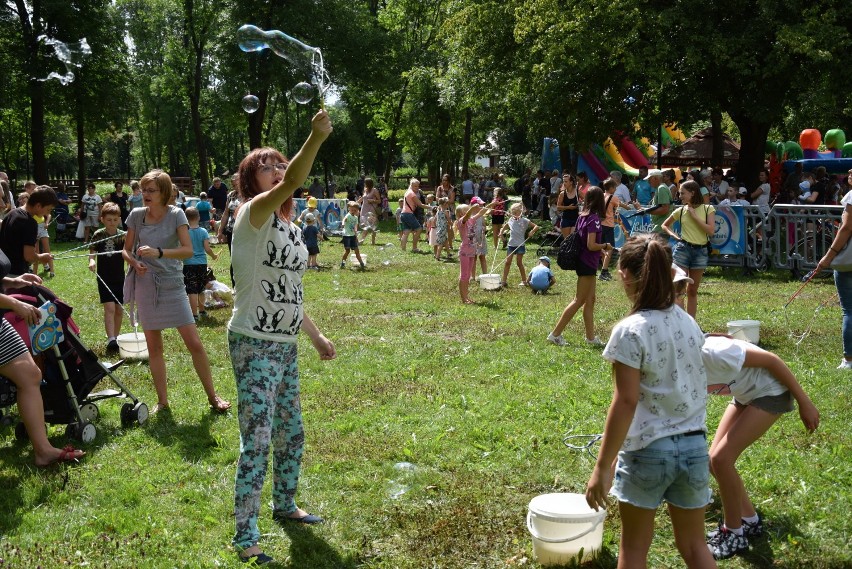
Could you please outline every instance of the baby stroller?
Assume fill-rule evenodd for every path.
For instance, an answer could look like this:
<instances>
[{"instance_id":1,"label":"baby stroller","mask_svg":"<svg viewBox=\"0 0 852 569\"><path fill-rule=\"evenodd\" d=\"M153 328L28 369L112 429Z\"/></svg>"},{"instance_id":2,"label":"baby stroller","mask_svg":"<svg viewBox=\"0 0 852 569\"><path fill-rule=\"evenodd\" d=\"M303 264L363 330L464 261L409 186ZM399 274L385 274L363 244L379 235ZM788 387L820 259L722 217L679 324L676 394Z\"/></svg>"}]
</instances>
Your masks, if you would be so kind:
<instances>
[{"instance_id":1,"label":"baby stroller","mask_svg":"<svg viewBox=\"0 0 852 569\"><path fill-rule=\"evenodd\" d=\"M75 240L77 220L70 214L67 206L57 206L54 210L53 214L56 222L55 237L54 242L69 242Z\"/></svg>"},{"instance_id":2,"label":"baby stroller","mask_svg":"<svg viewBox=\"0 0 852 569\"><path fill-rule=\"evenodd\" d=\"M66 436L85 442L93 441L97 434L94 423L99 417L98 401L109 398L130 398L129 402L123 404L120 414L122 425L144 424L148 417L148 407L131 393L112 373L123 361L107 366L101 363L98 358L79 338L79 328L71 317L72 308L57 298L54 293L45 287L34 285L17 291L13 296L19 300L38 307L51 300L56 306L56 318L62 327L64 339L34 357L43 374L41 388L46 422L53 425L66 424ZM15 385L0 375L0 409L10 406L16 402ZM4 316L16 329L29 347L31 343L27 324L16 314L9 312ZM91 390L105 377L109 377L118 389L108 389L95 393ZM27 434L23 423L19 423L14 431L18 439L27 439ZM50 321L42 323L50 326Z\"/></svg>"}]
</instances>

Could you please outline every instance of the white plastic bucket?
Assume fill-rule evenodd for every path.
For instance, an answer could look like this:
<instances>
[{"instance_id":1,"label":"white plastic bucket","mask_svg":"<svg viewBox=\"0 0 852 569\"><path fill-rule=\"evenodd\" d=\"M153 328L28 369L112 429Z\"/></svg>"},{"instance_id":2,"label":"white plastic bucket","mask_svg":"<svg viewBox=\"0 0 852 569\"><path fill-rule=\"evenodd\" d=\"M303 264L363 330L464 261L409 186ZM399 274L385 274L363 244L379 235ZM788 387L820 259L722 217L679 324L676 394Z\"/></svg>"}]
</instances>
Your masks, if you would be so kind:
<instances>
[{"instance_id":1,"label":"white plastic bucket","mask_svg":"<svg viewBox=\"0 0 852 569\"><path fill-rule=\"evenodd\" d=\"M481 289L486 290L499 290L501 287L501 281L502 275L493 273L491 274L481 274L478 278Z\"/></svg>"},{"instance_id":2,"label":"white plastic bucket","mask_svg":"<svg viewBox=\"0 0 852 569\"><path fill-rule=\"evenodd\" d=\"M350 255L349 260L350 264L357 267L361 265L360 264L357 258L354 253ZM366 266L367 260L367 255L365 254L361 254L361 259Z\"/></svg>"},{"instance_id":3,"label":"white plastic bucket","mask_svg":"<svg viewBox=\"0 0 852 569\"><path fill-rule=\"evenodd\" d=\"M119 346L119 352L121 357L127 359L138 359L147 360L149 355L144 334L140 333L128 333L119 335L116 339Z\"/></svg>"},{"instance_id":4,"label":"white plastic bucket","mask_svg":"<svg viewBox=\"0 0 852 569\"><path fill-rule=\"evenodd\" d=\"M727 323L728 329L728 334L737 339L749 342L753 344L759 344L760 328L761 322L754 320L736 320Z\"/></svg>"},{"instance_id":5,"label":"white plastic bucket","mask_svg":"<svg viewBox=\"0 0 852 569\"><path fill-rule=\"evenodd\" d=\"M569 493L551 493L537 496L530 501L527 517L527 527L533 539L533 552L540 565L565 565L576 559L581 562L591 559L602 546L603 524L606 514L605 510L595 511L588 506L584 495Z\"/></svg>"}]
</instances>

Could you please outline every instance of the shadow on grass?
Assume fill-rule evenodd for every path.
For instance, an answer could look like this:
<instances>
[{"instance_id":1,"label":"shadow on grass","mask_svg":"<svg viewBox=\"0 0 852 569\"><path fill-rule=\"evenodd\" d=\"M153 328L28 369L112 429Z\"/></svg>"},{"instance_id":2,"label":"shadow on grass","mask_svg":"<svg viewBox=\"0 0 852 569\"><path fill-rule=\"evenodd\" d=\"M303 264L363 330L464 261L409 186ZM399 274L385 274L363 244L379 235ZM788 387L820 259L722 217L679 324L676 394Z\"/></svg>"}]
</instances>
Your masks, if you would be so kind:
<instances>
[{"instance_id":1,"label":"shadow on grass","mask_svg":"<svg viewBox=\"0 0 852 569\"><path fill-rule=\"evenodd\" d=\"M330 568L338 569L349 568L354 569L360 565L354 558L343 556L310 528L301 525L284 522L280 525L291 541L288 567L310 567L315 569Z\"/></svg>"},{"instance_id":2,"label":"shadow on grass","mask_svg":"<svg viewBox=\"0 0 852 569\"><path fill-rule=\"evenodd\" d=\"M144 432L165 447L177 447L184 460L193 461L201 460L209 456L209 449L219 447L219 442L211 435L211 426L216 419L228 417L226 415L220 415L210 410L202 415L200 422L196 423L180 423L175 420L171 409L164 409L153 416Z\"/></svg>"}]
</instances>

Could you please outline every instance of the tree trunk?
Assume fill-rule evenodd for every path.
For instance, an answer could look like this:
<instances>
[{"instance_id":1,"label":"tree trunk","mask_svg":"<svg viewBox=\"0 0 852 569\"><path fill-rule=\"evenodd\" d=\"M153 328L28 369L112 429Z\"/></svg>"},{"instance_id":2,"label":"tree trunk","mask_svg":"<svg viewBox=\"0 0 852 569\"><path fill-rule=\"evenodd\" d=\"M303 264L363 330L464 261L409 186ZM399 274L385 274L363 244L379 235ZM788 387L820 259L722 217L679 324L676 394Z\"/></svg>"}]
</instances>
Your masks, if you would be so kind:
<instances>
[{"instance_id":1,"label":"tree trunk","mask_svg":"<svg viewBox=\"0 0 852 569\"><path fill-rule=\"evenodd\" d=\"M384 175L386 180L390 185L390 175L394 159L394 154L396 145L399 126L404 105L407 95L408 79L406 79L403 85L400 97L394 116L392 131L387 144L385 172Z\"/></svg>"},{"instance_id":2,"label":"tree trunk","mask_svg":"<svg viewBox=\"0 0 852 569\"><path fill-rule=\"evenodd\" d=\"M754 190L759 184L758 174L764 168L765 150L770 125L756 121L742 115L731 115L740 132L741 141L737 171L738 180L750 191Z\"/></svg>"},{"instance_id":3,"label":"tree trunk","mask_svg":"<svg viewBox=\"0 0 852 569\"><path fill-rule=\"evenodd\" d=\"M721 112L717 110L711 111L712 143L712 150L711 167L722 166L723 154L723 134L721 125L722 117Z\"/></svg>"},{"instance_id":4,"label":"tree trunk","mask_svg":"<svg viewBox=\"0 0 852 569\"><path fill-rule=\"evenodd\" d=\"M462 179L465 179L469 174L469 168L471 149L472 112L472 110L468 107L465 112L465 123L462 147L463 147L462 165L461 172Z\"/></svg>"},{"instance_id":5,"label":"tree trunk","mask_svg":"<svg viewBox=\"0 0 852 569\"><path fill-rule=\"evenodd\" d=\"M201 92L203 48L199 48L195 50L195 63L193 80L190 97L190 102L193 130L194 135L201 182L201 190L204 191L209 187L209 178L207 153L204 141L200 111L200 100Z\"/></svg>"},{"instance_id":6,"label":"tree trunk","mask_svg":"<svg viewBox=\"0 0 852 569\"><path fill-rule=\"evenodd\" d=\"M77 143L77 157L78 179L77 198L81 199L85 191L87 174L86 169L85 144L85 134L84 121L82 111L78 111L76 119Z\"/></svg>"},{"instance_id":7,"label":"tree trunk","mask_svg":"<svg viewBox=\"0 0 852 569\"><path fill-rule=\"evenodd\" d=\"M267 102L268 90L265 90L258 94L259 104L259 108L253 113L248 114L248 125L247 132L249 140L249 146L251 150L262 146L262 131Z\"/></svg>"},{"instance_id":8,"label":"tree trunk","mask_svg":"<svg viewBox=\"0 0 852 569\"><path fill-rule=\"evenodd\" d=\"M42 83L34 80L30 81L31 107L31 139L33 163L33 179L38 184L48 184L48 179L47 164L46 160L45 147L44 102Z\"/></svg>"}]
</instances>

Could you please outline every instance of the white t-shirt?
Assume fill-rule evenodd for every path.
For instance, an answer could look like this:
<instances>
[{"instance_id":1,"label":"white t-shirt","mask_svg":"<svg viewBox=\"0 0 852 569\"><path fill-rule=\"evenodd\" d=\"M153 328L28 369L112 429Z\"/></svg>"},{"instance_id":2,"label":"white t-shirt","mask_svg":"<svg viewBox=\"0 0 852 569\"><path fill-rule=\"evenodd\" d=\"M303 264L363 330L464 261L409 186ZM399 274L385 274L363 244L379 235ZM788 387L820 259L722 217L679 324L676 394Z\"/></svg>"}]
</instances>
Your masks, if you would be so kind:
<instances>
[{"instance_id":1,"label":"white t-shirt","mask_svg":"<svg viewBox=\"0 0 852 569\"><path fill-rule=\"evenodd\" d=\"M843 197L840 202L841 205L846 206L852 205L852 190L848 191Z\"/></svg>"},{"instance_id":2,"label":"white t-shirt","mask_svg":"<svg viewBox=\"0 0 852 569\"><path fill-rule=\"evenodd\" d=\"M770 195L771 187L769 183L764 183L758 187L763 190L761 194L757 198L752 201L753 205L759 206L762 211L768 211L769 207Z\"/></svg>"},{"instance_id":3,"label":"white t-shirt","mask_svg":"<svg viewBox=\"0 0 852 569\"><path fill-rule=\"evenodd\" d=\"M739 404L747 404L760 397L781 395L786 392L787 388L777 381L773 375L763 368L743 368L748 342L716 336L708 336L702 348L702 359L705 367L708 385L721 384L728 384L731 393Z\"/></svg>"},{"instance_id":4,"label":"white t-shirt","mask_svg":"<svg viewBox=\"0 0 852 569\"><path fill-rule=\"evenodd\" d=\"M526 231L530 224L530 220L524 217L516 219L510 216L508 221L509 231L509 236L507 246L512 247L518 247L525 241Z\"/></svg>"},{"instance_id":5,"label":"white t-shirt","mask_svg":"<svg viewBox=\"0 0 852 569\"><path fill-rule=\"evenodd\" d=\"M620 202L627 204L631 203L631 197L630 192L626 185L620 183L616 188L614 195L618 198Z\"/></svg>"},{"instance_id":6,"label":"white t-shirt","mask_svg":"<svg viewBox=\"0 0 852 569\"><path fill-rule=\"evenodd\" d=\"M101 197L97 194L91 195L87 193L81 199L84 215L97 217L99 213L98 207L103 201Z\"/></svg>"},{"instance_id":7,"label":"white t-shirt","mask_svg":"<svg viewBox=\"0 0 852 569\"><path fill-rule=\"evenodd\" d=\"M627 317L616 325L603 352L604 358L640 370L640 387L639 402L621 450L629 451L642 449L655 440L672 435L706 430L706 397L707 381L701 353L704 336L696 322L682 309L674 305L666 310L644 310Z\"/></svg>"},{"instance_id":8,"label":"white t-shirt","mask_svg":"<svg viewBox=\"0 0 852 569\"><path fill-rule=\"evenodd\" d=\"M240 208L234 226L232 241L232 263L235 285L235 299L232 317L228 324L228 330L254 338L282 342L295 342L303 319L303 296L302 279L307 263L308 253L302 237L301 229L294 223L281 221L273 213L258 230L251 225L249 215L252 202L248 201Z\"/></svg>"},{"instance_id":9,"label":"white t-shirt","mask_svg":"<svg viewBox=\"0 0 852 569\"><path fill-rule=\"evenodd\" d=\"M750 206L749 202L743 199L730 200L726 198L719 203L719 206L737 206L735 205L744 206Z\"/></svg>"}]
</instances>

